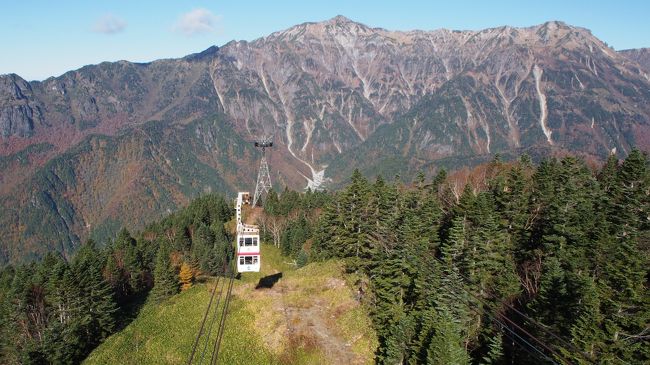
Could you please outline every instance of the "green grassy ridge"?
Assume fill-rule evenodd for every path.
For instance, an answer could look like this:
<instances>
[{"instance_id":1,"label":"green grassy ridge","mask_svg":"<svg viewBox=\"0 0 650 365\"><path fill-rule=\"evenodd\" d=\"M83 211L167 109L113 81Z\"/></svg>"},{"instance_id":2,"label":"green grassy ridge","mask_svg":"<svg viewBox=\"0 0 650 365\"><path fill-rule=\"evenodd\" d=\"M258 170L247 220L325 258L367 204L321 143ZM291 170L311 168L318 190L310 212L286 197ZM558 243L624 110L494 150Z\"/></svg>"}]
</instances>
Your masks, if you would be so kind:
<instances>
[{"instance_id":1,"label":"green grassy ridge","mask_svg":"<svg viewBox=\"0 0 650 365\"><path fill-rule=\"evenodd\" d=\"M220 353L220 364L319 364L332 362L321 347L305 345L302 337L296 341L283 337L279 339L281 343L272 344L270 337L281 332L279 328L286 322L284 315L277 308L277 292L272 296L270 290L254 290L260 278L280 272L284 275L277 284L291 292L282 298L283 303L302 308L312 306L314 302L325 303L324 316L328 318L338 315L333 321L331 330L350 343L350 349L365 363L371 363L378 342L365 308L355 304L351 288L346 285L334 288L328 287L327 283L333 281L343 283L349 279L343 272L342 262L334 260L311 264L299 269L293 268L288 258L282 256L279 249L272 246L264 245L261 273L245 273L235 282ZM186 363L210 297L216 278L210 278L160 304L149 303L144 306L137 318L121 331L111 336L88 356L83 364L177 364ZM200 357L203 343L201 342L196 356Z\"/></svg>"},{"instance_id":2,"label":"green grassy ridge","mask_svg":"<svg viewBox=\"0 0 650 365\"><path fill-rule=\"evenodd\" d=\"M137 318L122 331L110 337L84 360L84 364L179 364L187 361L200 326L215 280L211 280L207 283L197 285L159 305L147 304ZM265 350L256 335L244 326L235 326L236 323L244 323L254 314L247 310L240 299L233 298L229 310L229 314L219 357L223 363L234 364L274 363L269 352ZM197 360L201 355L204 342L200 342L197 352ZM212 338L215 336L218 323L214 323ZM209 349L205 356L210 356ZM224 307L221 301L220 308Z\"/></svg>"}]
</instances>

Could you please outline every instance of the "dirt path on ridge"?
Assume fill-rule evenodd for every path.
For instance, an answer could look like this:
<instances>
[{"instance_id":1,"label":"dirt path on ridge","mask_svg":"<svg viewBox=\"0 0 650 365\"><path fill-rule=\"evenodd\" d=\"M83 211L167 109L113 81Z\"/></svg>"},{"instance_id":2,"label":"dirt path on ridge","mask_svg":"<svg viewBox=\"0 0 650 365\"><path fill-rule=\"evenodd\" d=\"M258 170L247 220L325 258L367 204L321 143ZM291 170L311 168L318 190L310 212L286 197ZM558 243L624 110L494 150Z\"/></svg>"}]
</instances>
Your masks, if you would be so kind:
<instances>
[{"instance_id":1,"label":"dirt path on ridge","mask_svg":"<svg viewBox=\"0 0 650 365\"><path fill-rule=\"evenodd\" d=\"M256 325L267 347L291 363L295 349L301 349L309 353L317 352L321 354L319 364L346 364L361 365L367 363L369 359L365 359L354 351L352 346L355 340L347 341L337 326L337 316L351 308L349 303L339 304L333 302L324 293L330 290L347 290L345 282L340 278L326 278L325 286L320 293L312 288L307 290L292 278L282 278L269 289L255 289L252 283L239 288L242 293L236 293L243 296L243 291L248 291L249 300L263 305L263 310L258 307L256 317Z\"/></svg>"}]
</instances>

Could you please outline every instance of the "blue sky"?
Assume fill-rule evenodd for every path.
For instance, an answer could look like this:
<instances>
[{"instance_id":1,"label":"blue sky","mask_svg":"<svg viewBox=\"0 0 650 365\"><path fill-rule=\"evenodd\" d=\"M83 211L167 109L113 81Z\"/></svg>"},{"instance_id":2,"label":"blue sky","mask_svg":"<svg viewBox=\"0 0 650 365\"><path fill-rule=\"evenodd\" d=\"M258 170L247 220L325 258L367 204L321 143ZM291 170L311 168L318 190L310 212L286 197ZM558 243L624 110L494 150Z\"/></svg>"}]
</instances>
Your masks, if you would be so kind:
<instances>
[{"instance_id":1,"label":"blue sky","mask_svg":"<svg viewBox=\"0 0 650 365\"><path fill-rule=\"evenodd\" d=\"M180 57L190 53L198 52L212 45L222 45L231 40L251 40L302 22L325 20L340 14L370 26L401 30L419 29L430 30L441 28L458 29L479 29L504 25L527 26L543 23L548 20L561 20L571 24L591 29L592 33L616 49L650 47L650 1L552 0L526 1L495 0L487 1L435 0L421 1L403 0L385 1L347 0L314 0L290 1L276 0L220 1L78 0L2 0L0 19L0 41L3 50L0 59L0 74L16 73L29 80L41 80L85 65L108 61L125 60L143 62L164 58Z\"/></svg>"}]
</instances>

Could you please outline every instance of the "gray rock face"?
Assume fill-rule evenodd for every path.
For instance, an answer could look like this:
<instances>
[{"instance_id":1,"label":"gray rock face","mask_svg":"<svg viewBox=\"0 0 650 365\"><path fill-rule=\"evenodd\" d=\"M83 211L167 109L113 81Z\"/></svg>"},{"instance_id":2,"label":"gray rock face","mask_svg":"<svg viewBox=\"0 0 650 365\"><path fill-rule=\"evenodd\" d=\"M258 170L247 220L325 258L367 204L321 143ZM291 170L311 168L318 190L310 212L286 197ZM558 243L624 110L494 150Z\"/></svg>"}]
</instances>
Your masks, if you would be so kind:
<instances>
[{"instance_id":1,"label":"gray rock face","mask_svg":"<svg viewBox=\"0 0 650 365\"><path fill-rule=\"evenodd\" d=\"M622 50L618 52L618 53L635 62L638 63L645 72L650 73L650 48L642 48L638 49L634 49Z\"/></svg>"},{"instance_id":2,"label":"gray rock face","mask_svg":"<svg viewBox=\"0 0 650 365\"><path fill-rule=\"evenodd\" d=\"M0 136L5 137L14 135L22 137L27 137L33 134L35 123L39 124L43 124L43 116L38 102L34 101L32 89L31 85L23 79L16 75L12 74L0 76Z\"/></svg>"},{"instance_id":3,"label":"gray rock face","mask_svg":"<svg viewBox=\"0 0 650 365\"><path fill-rule=\"evenodd\" d=\"M32 134L34 127L33 112L32 108L25 104L26 105L20 105L8 106L0 109L0 132L4 138L13 135L24 137L30 136Z\"/></svg>"},{"instance_id":4,"label":"gray rock face","mask_svg":"<svg viewBox=\"0 0 650 365\"><path fill-rule=\"evenodd\" d=\"M211 68L214 86L224 111L234 120L244 134L272 131L289 152L289 156L303 162L314 173L337 164L343 156L351 164L359 166L366 158L346 156L361 146L365 154L380 155L385 148L392 154L403 155L405 162L430 161L458 156L478 156L536 148L568 150L602 157L615 150L622 154L636 146L650 147L646 136L650 131L650 82L638 64L615 52L586 29L555 21L524 28L501 27L476 31L393 31L368 27L340 16L324 22L302 24L251 42L232 42L222 47Z\"/></svg>"}]
</instances>

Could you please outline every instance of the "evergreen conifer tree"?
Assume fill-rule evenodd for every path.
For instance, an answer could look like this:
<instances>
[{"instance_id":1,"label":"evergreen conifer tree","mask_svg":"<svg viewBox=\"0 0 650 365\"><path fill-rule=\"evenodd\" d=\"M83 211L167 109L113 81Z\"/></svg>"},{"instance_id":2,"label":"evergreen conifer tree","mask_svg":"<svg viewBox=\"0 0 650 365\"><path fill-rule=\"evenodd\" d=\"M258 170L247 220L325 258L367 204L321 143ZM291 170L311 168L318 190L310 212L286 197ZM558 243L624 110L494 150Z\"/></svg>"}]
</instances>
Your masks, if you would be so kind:
<instances>
[{"instance_id":1,"label":"evergreen conifer tree","mask_svg":"<svg viewBox=\"0 0 650 365\"><path fill-rule=\"evenodd\" d=\"M93 348L114 331L115 325L115 315L117 308L110 285L104 280L102 272L104 262L98 252L93 241L87 241L76 254L71 264L70 271L77 288L79 297L76 299L78 304L77 313L66 326L63 333L65 342L71 342L66 337L79 339L77 351L69 355L74 357L73 361L79 361Z\"/></svg>"},{"instance_id":2,"label":"evergreen conifer tree","mask_svg":"<svg viewBox=\"0 0 650 365\"><path fill-rule=\"evenodd\" d=\"M427 353L427 364L434 365L466 365L470 364L470 358L463 344L463 339L459 322L453 316L450 311L441 306L438 310L436 323Z\"/></svg>"},{"instance_id":3,"label":"evergreen conifer tree","mask_svg":"<svg viewBox=\"0 0 650 365\"><path fill-rule=\"evenodd\" d=\"M171 251L166 243L161 243L159 249L156 259L156 265L154 271L154 286L151 293L152 298L157 301L162 301L177 293L179 288L175 269L171 263L170 258Z\"/></svg>"},{"instance_id":4,"label":"evergreen conifer tree","mask_svg":"<svg viewBox=\"0 0 650 365\"><path fill-rule=\"evenodd\" d=\"M490 365L491 364L498 364L502 361L504 356L503 347L503 342L502 337L500 333L492 333L488 340L488 353L483 359L482 363Z\"/></svg>"}]
</instances>

